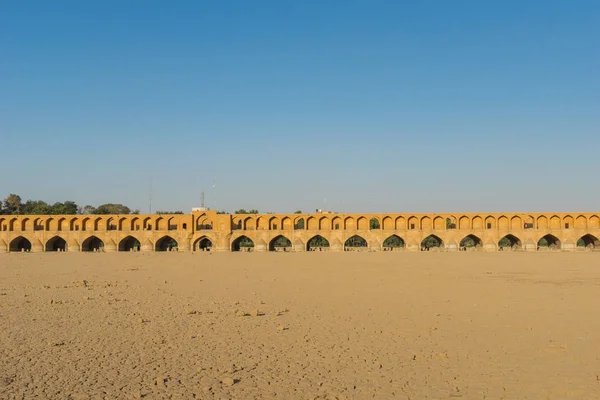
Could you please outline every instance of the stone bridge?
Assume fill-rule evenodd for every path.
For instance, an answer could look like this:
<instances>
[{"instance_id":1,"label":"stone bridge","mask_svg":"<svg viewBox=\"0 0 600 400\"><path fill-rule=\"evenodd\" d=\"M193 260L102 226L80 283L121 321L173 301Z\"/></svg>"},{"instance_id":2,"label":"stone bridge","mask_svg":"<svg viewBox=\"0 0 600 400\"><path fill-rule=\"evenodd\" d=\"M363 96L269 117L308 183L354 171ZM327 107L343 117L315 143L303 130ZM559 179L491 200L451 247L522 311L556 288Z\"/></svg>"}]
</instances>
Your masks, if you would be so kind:
<instances>
[{"instance_id":1,"label":"stone bridge","mask_svg":"<svg viewBox=\"0 0 600 400\"><path fill-rule=\"evenodd\" d=\"M199 250L232 251L460 251L584 251L600 250L600 213L562 213L416 214L345 214L321 212L309 214L221 214L204 210L188 214L110 215L0 215L0 252L91 251L195 251Z\"/></svg>"}]
</instances>

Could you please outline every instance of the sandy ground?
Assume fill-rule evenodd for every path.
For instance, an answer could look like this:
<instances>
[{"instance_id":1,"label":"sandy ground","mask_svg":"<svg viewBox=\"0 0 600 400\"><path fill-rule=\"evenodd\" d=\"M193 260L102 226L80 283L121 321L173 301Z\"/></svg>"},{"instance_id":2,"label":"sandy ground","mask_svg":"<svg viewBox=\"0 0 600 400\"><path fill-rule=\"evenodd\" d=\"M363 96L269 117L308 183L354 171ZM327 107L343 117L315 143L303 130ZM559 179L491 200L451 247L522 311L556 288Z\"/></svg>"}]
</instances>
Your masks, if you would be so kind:
<instances>
[{"instance_id":1,"label":"sandy ground","mask_svg":"<svg viewBox=\"0 0 600 400\"><path fill-rule=\"evenodd\" d=\"M383 253L210 254L206 253L122 254L4 254L0 255L0 399L392 399L600 399L600 253L579 254Z\"/></svg>"}]
</instances>

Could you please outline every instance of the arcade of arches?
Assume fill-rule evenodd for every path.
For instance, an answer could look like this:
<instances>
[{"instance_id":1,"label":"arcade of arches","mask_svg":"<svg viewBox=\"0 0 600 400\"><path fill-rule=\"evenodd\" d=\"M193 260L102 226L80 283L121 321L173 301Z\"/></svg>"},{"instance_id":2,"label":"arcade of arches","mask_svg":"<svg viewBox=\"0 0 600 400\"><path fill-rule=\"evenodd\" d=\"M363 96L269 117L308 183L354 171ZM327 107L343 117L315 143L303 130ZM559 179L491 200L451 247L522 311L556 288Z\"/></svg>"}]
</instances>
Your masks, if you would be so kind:
<instances>
[{"instance_id":1,"label":"arcade of arches","mask_svg":"<svg viewBox=\"0 0 600 400\"><path fill-rule=\"evenodd\" d=\"M600 213L548 213L434 214L345 214L322 212L307 214L219 214L215 211L203 210L181 215L47 215L0 215L0 252L118 252L239 251L247 252L350 251L600 251Z\"/></svg>"}]
</instances>

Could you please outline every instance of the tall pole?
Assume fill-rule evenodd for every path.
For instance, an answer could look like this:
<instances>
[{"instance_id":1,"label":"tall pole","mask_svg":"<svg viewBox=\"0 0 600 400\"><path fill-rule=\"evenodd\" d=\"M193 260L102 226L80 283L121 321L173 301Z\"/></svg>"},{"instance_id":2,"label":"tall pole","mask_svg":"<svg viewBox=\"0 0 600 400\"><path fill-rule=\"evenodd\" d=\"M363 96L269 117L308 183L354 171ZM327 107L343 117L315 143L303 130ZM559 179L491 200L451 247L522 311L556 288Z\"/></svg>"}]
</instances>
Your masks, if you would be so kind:
<instances>
[{"instance_id":1,"label":"tall pole","mask_svg":"<svg viewBox=\"0 0 600 400\"><path fill-rule=\"evenodd\" d=\"M152 176L150 179L149 200L149 213L152 214L152 188L153 190Z\"/></svg>"},{"instance_id":2,"label":"tall pole","mask_svg":"<svg viewBox=\"0 0 600 400\"><path fill-rule=\"evenodd\" d=\"M213 180L213 209L216 210L216 177L214 177Z\"/></svg>"}]
</instances>

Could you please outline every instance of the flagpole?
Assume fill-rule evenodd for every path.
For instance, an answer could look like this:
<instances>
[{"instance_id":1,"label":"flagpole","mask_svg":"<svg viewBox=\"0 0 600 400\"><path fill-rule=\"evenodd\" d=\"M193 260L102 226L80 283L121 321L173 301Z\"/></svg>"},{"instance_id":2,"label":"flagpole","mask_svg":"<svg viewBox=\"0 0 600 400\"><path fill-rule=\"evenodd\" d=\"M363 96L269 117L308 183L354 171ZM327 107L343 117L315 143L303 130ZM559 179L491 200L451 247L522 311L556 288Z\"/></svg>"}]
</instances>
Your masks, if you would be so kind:
<instances>
[{"instance_id":1,"label":"flagpole","mask_svg":"<svg viewBox=\"0 0 600 400\"><path fill-rule=\"evenodd\" d=\"M216 212L216 178L213 178L213 208Z\"/></svg>"}]
</instances>

